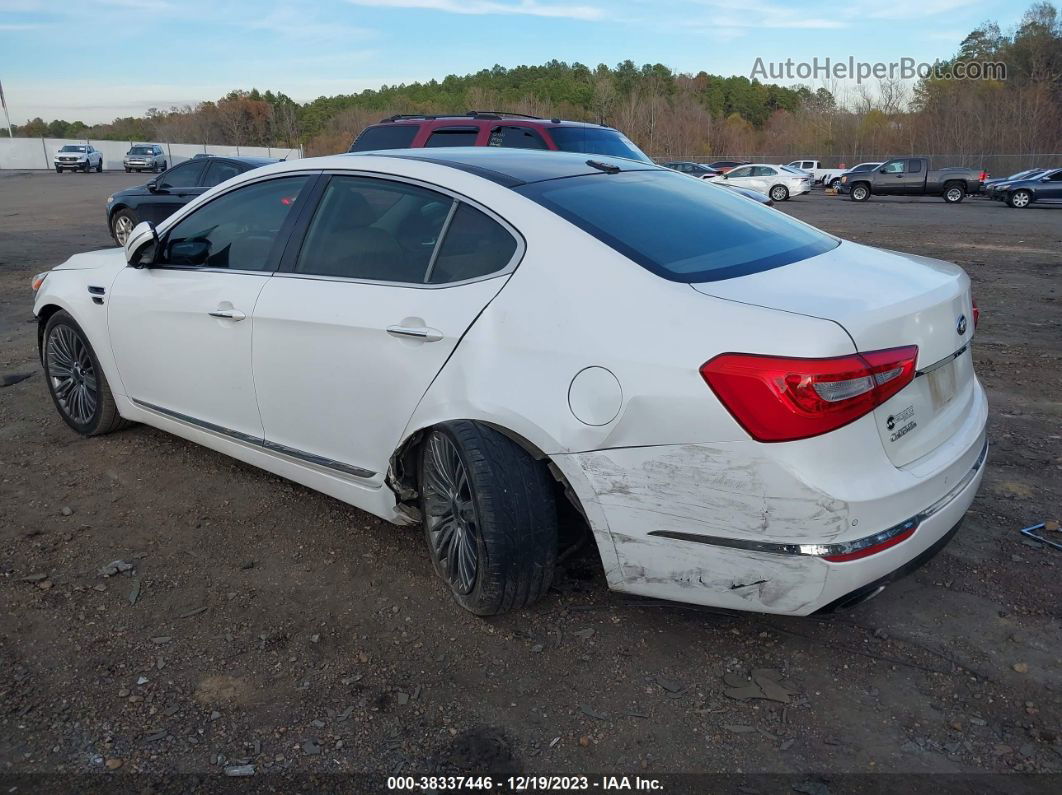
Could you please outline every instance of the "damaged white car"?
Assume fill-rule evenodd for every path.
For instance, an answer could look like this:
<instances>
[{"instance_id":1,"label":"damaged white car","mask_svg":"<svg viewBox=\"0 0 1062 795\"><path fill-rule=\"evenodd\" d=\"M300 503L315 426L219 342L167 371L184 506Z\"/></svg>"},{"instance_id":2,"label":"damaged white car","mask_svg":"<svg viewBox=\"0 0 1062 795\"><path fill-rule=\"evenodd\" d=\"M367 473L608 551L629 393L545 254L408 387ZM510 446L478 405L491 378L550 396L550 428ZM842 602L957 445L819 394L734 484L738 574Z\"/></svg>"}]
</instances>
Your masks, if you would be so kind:
<instances>
[{"instance_id":1,"label":"damaged white car","mask_svg":"<svg viewBox=\"0 0 1062 795\"><path fill-rule=\"evenodd\" d=\"M985 393L974 375L970 346L977 316L967 276L955 265L842 241L727 191L711 190L669 169L607 156L490 148L454 148L345 155L280 163L245 173L208 191L155 228L141 223L122 249L81 254L33 280L41 353L52 398L63 420L83 435L106 433L131 422L147 423L293 480L401 525L422 521L434 567L458 602L478 615L529 605L548 590L558 554L558 508L570 499L592 532L611 589L720 607L801 615L860 600L936 552L954 533L981 483L987 450Z\"/></svg>"}]
</instances>

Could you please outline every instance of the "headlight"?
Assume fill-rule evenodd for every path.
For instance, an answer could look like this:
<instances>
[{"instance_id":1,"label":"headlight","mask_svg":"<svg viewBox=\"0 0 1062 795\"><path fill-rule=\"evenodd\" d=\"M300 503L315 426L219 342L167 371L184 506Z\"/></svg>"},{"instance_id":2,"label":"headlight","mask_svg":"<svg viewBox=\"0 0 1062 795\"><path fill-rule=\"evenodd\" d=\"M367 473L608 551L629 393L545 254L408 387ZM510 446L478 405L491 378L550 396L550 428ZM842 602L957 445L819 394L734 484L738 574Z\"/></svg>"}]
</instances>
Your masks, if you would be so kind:
<instances>
[{"instance_id":1,"label":"headlight","mask_svg":"<svg viewBox=\"0 0 1062 795\"><path fill-rule=\"evenodd\" d=\"M113 195L107 198L106 202L108 205L114 202L114 198Z\"/></svg>"},{"instance_id":2,"label":"headlight","mask_svg":"<svg viewBox=\"0 0 1062 795\"><path fill-rule=\"evenodd\" d=\"M846 176L842 176L840 181L842 182L840 183L847 183L848 177Z\"/></svg>"},{"instance_id":3,"label":"headlight","mask_svg":"<svg viewBox=\"0 0 1062 795\"><path fill-rule=\"evenodd\" d=\"M36 275L32 278L31 285L34 296L35 296L43 284L49 272L43 272Z\"/></svg>"}]
</instances>

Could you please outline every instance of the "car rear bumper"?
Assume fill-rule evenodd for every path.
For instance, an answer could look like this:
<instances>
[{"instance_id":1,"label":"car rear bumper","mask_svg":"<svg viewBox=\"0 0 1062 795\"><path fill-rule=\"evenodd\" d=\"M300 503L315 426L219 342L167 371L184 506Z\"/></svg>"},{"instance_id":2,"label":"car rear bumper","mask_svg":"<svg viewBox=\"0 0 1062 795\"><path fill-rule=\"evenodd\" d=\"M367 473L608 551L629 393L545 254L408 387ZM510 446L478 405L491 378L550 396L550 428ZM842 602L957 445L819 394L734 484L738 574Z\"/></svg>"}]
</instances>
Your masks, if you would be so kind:
<instances>
[{"instance_id":1,"label":"car rear bumper","mask_svg":"<svg viewBox=\"0 0 1062 795\"><path fill-rule=\"evenodd\" d=\"M852 472L852 464L840 454L828 466L829 472L817 480L792 466L792 460L804 461L823 450L810 445L791 460L773 459L763 445L695 445L609 450L565 456L579 465L598 501L593 513L604 514L617 563L608 573L611 588L645 596L726 608L801 616L858 601L935 553L951 537L973 500L982 481L987 455L987 404L978 385L979 401L966 423L945 446L908 468L898 468L868 452L881 443L850 426L848 439L839 434L836 445L859 444L867 472ZM850 557L840 563L827 559L839 553ZM871 553L859 558L850 553L860 549ZM877 434L872 423L866 431Z\"/></svg>"}]
</instances>

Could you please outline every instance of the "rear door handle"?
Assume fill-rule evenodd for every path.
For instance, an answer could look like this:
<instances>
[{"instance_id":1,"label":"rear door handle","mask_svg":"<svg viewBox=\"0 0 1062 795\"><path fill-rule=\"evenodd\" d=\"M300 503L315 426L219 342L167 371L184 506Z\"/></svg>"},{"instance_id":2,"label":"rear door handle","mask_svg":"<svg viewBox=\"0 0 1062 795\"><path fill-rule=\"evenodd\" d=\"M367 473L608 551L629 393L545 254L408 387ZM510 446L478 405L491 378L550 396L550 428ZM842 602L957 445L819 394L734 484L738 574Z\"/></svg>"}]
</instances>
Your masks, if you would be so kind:
<instances>
[{"instance_id":1,"label":"rear door handle","mask_svg":"<svg viewBox=\"0 0 1062 795\"><path fill-rule=\"evenodd\" d=\"M223 309L219 308L208 313L212 317L232 320L235 321L241 321L246 318L246 315L241 311L233 309Z\"/></svg>"},{"instance_id":2,"label":"rear door handle","mask_svg":"<svg viewBox=\"0 0 1062 795\"><path fill-rule=\"evenodd\" d=\"M442 340L444 336L442 332L432 328L426 327L408 327L395 325L387 327L387 332L392 335L417 339L427 342L432 342Z\"/></svg>"}]
</instances>

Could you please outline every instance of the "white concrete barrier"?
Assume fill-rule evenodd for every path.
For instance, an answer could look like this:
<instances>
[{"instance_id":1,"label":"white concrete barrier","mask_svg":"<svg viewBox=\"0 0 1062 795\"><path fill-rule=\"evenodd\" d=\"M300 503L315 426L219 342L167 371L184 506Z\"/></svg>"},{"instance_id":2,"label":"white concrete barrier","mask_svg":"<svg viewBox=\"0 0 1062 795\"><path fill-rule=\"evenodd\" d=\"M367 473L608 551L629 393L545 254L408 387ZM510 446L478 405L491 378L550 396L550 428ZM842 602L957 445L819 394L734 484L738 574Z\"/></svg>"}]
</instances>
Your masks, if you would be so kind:
<instances>
[{"instance_id":1,"label":"white concrete barrier","mask_svg":"<svg viewBox=\"0 0 1062 795\"><path fill-rule=\"evenodd\" d=\"M39 138L16 138L0 138L0 170L52 170L54 154L64 145L89 144L103 153L105 170L123 170L123 157L135 143L157 143L153 141L127 141ZM202 153L217 155L267 157L286 159L302 158L303 154L301 148L284 148L174 143L160 143L167 155L167 163L171 166Z\"/></svg>"}]
</instances>

